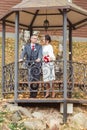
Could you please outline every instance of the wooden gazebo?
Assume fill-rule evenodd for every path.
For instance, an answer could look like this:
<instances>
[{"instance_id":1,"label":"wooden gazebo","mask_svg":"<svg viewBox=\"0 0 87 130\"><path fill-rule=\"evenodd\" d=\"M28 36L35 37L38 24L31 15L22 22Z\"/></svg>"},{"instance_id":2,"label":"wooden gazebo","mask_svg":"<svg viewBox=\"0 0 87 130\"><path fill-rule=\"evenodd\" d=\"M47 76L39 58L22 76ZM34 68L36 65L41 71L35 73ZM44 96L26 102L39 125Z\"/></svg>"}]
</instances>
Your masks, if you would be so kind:
<instances>
[{"instance_id":1,"label":"wooden gazebo","mask_svg":"<svg viewBox=\"0 0 87 130\"><path fill-rule=\"evenodd\" d=\"M71 65L72 63L72 30L78 29L79 28L87 24L87 11L81 8L73 3L69 2L66 0L26 0L22 0L22 2L13 7L9 12L0 18L0 20L2 24L2 83L3 93L4 91L4 86L5 76L3 75L4 71L5 61L5 28L7 25L13 27L11 26L15 27L15 56L14 75L15 73L14 80L14 102L18 103L19 102L21 101L17 99L18 83L19 83L18 76L18 71L19 69L18 64L19 58L18 60L19 41L19 28L21 29L25 29L30 31L30 33L31 35L33 31L38 31L36 30L42 31L45 29L49 30L47 31L59 30L59 29L63 30L63 82L63 89L64 93L63 98L62 100L55 99L57 100L51 99L52 100L42 99L44 100L34 99L33 101L30 99L23 101L22 99L22 102L62 102L64 105L64 122L66 122L67 116L67 102L69 102L69 100L67 100L67 58L67 45L66 47L67 39L67 35L66 33L68 29L69 31L69 60ZM49 23L48 28L47 25L43 25L43 24L46 19ZM72 71L71 74L72 76Z\"/></svg>"}]
</instances>

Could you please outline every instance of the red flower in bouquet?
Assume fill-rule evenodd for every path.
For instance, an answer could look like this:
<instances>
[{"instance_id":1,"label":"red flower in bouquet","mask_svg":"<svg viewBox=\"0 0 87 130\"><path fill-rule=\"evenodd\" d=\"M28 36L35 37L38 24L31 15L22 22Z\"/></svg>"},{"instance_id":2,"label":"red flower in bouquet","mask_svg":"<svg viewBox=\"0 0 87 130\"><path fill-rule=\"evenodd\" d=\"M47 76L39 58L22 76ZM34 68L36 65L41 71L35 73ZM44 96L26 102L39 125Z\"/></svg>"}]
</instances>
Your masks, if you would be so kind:
<instances>
[{"instance_id":1,"label":"red flower in bouquet","mask_svg":"<svg viewBox=\"0 0 87 130\"><path fill-rule=\"evenodd\" d=\"M49 62L50 60L50 59L49 55L43 57L44 62Z\"/></svg>"}]
</instances>

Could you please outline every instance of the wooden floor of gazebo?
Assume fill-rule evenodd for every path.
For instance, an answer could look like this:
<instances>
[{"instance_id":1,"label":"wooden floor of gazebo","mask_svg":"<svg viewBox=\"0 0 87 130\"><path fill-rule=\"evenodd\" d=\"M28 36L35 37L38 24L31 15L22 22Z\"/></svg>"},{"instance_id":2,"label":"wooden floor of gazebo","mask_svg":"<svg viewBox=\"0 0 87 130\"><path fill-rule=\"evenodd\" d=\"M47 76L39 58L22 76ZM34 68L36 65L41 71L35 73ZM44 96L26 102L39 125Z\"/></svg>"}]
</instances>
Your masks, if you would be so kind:
<instances>
[{"instance_id":1,"label":"wooden floor of gazebo","mask_svg":"<svg viewBox=\"0 0 87 130\"><path fill-rule=\"evenodd\" d=\"M15 101L13 100L15 99L3 99L3 101L5 101L9 103L16 103L14 102L19 103L17 104L22 103L22 104L29 103L38 103L36 104L41 103L46 103L44 104L49 103L63 103L64 102L64 98L59 98L61 99L55 98L42 98L44 99L38 98L30 98L24 99L26 98L22 99L18 99ZM80 104L87 104L87 99L79 99L67 98L66 101L67 103Z\"/></svg>"}]
</instances>

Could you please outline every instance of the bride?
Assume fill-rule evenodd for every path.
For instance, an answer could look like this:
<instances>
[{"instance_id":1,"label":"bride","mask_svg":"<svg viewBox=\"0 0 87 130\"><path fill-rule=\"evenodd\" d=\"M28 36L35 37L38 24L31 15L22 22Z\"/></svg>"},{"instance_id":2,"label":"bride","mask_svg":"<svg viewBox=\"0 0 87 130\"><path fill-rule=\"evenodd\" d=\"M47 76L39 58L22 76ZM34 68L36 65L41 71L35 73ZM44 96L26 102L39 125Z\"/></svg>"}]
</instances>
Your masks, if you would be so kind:
<instances>
[{"instance_id":1,"label":"bride","mask_svg":"<svg viewBox=\"0 0 87 130\"><path fill-rule=\"evenodd\" d=\"M55 87L51 86L52 85L52 81L55 80L55 73L53 60L55 60L55 56L53 52L53 48L51 44L50 45L51 41L51 37L49 35L45 35L44 39L43 40L44 44L42 48L43 54L43 61L44 61L42 66L43 74L43 81L45 82L49 81L49 84L48 84L46 93L45 98L48 98L50 95L50 88L52 87L52 97L54 98L55 97L55 93L54 88Z\"/></svg>"}]
</instances>

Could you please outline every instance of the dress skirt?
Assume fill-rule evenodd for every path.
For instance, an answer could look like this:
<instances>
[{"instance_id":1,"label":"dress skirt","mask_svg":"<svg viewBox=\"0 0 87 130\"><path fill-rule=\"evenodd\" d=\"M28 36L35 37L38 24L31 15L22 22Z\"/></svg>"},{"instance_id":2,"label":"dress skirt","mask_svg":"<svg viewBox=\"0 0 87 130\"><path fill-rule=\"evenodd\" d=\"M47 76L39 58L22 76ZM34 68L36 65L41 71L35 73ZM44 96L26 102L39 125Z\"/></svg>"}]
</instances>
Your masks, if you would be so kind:
<instances>
[{"instance_id":1,"label":"dress skirt","mask_svg":"<svg viewBox=\"0 0 87 130\"><path fill-rule=\"evenodd\" d=\"M44 82L49 81L55 80L55 73L54 68L54 64L55 63L51 62L46 63L44 61L42 66L43 72L43 81L46 81Z\"/></svg>"}]
</instances>

